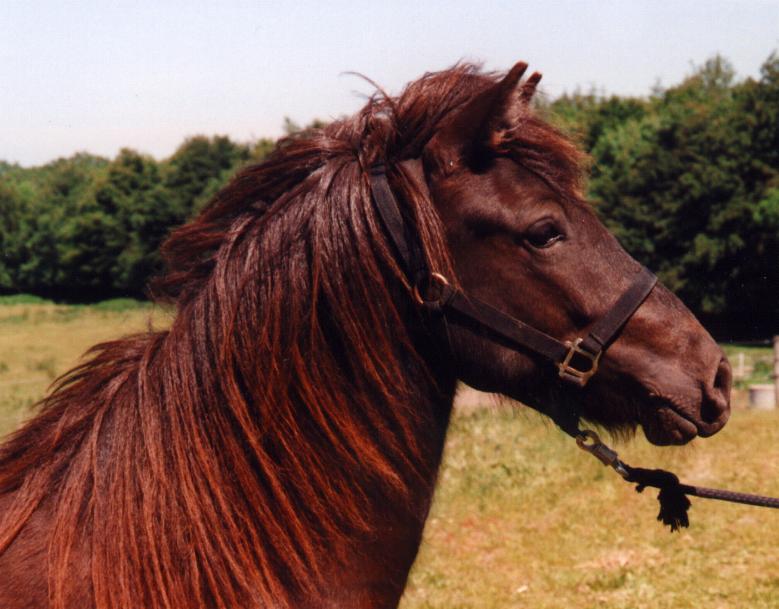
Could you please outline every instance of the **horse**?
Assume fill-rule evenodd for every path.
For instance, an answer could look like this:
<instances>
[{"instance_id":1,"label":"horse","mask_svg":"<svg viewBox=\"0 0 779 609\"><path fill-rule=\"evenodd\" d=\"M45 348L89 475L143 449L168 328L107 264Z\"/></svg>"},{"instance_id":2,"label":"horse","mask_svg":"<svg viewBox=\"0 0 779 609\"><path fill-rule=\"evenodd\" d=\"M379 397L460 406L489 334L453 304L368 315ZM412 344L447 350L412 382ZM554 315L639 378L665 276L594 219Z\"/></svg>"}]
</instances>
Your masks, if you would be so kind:
<instances>
[{"instance_id":1,"label":"horse","mask_svg":"<svg viewBox=\"0 0 779 609\"><path fill-rule=\"evenodd\" d=\"M504 74L463 63L410 82L395 98L378 90L355 115L281 140L267 161L241 169L195 219L172 232L162 249L167 271L150 288L156 300L174 305L176 314L168 330L152 330L95 346L81 364L58 380L33 417L0 446L0 605L5 609L173 609L296 608L384 609L398 606L430 506L458 381L517 400L548 415L576 408L577 415L619 435L640 428L655 445L680 444L716 433L728 420L731 368L717 344L676 296L652 280L615 325L602 358L586 354L575 340L623 305L642 269L607 231L584 196L587 159L574 142L544 119L531 102L540 77L521 62ZM556 342L569 338L567 359L586 359L585 363L554 362L510 336L526 326ZM434 305L444 288L459 297L460 311ZM422 278L411 274L405 259L421 261Z\"/></svg>"}]
</instances>

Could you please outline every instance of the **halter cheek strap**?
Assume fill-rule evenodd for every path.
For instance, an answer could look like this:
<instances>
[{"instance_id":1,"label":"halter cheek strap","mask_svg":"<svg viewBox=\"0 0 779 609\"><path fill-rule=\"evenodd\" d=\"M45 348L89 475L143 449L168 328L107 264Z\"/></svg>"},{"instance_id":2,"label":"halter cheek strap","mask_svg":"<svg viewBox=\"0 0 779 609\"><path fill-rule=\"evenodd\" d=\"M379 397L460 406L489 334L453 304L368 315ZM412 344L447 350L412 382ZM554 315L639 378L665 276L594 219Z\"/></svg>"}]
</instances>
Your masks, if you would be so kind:
<instances>
[{"instance_id":1,"label":"halter cheek strap","mask_svg":"<svg viewBox=\"0 0 779 609\"><path fill-rule=\"evenodd\" d=\"M587 335L571 341L561 341L499 310L487 303L452 286L443 275L430 271L415 235L410 232L411 223L404 220L396 199L388 183L384 165L376 165L371 168L370 177L373 199L385 228L414 289L414 297L418 304L432 311L439 312L452 321L465 318L515 348L532 351L552 361L557 367L560 378L582 388L597 371L601 355L627 321L641 305L655 286L657 278L643 266L631 285L593 326Z\"/></svg>"}]
</instances>

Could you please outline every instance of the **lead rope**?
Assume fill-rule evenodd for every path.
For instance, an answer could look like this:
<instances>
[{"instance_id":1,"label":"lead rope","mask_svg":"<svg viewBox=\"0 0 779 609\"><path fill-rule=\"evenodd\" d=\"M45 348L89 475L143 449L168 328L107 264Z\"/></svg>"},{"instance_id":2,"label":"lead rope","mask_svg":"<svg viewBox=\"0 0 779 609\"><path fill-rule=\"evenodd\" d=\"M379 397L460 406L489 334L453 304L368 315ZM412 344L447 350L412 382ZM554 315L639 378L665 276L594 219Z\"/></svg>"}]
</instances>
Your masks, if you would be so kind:
<instances>
[{"instance_id":1,"label":"lead rope","mask_svg":"<svg viewBox=\"0 0 779 609\"><path fill-rule=\"evenodd\" d=\"M779 498L730 491L682 484L677 476L671 472L659 469L634 468L620 460L618 453L601 441L597 433L591 430L578 430L574 433L564 430L575 438L577 446L595 457L605 465L614 469L625 481L636 484L636 491L641 492L647 487L659 488L658 500L660 504L660 510L657 519L674 531L689 526L688 510L692 506L688 496L693 496L769 508L779 508Z\"/></svg>"}]
</instances>

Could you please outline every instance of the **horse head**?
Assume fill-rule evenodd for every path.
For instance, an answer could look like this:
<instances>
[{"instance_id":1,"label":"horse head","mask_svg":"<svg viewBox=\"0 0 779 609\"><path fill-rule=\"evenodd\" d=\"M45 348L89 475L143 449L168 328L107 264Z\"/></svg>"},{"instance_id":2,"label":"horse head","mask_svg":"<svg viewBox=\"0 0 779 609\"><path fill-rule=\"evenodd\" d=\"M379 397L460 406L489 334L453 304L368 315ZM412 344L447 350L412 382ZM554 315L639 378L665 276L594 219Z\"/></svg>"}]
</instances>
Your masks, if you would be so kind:
<instances>
[{"instance_id":1,"label":"horse head","mask_svg":"<svg viewBox=\"0 0 779 609\"><path fill-rule=\"evenodd\" d=\"M474 298L561 341L583 337L613 306L643 270L600 222L592 206L582 197L580 182L581 155L570 142L534 115L528 104L540 76L537 72L522 82L526 64L520 62L501 81L493 82L445 120L425 147L419 163L409 169L426 188L440 218L450 250L453 278L465 298ZM648 440L656 444L682 444L697 436L708 437L723 427L729 417L730 367L719 346L678 298L658 283L633 304L634 311L606 342L596 373L585 383L564 383L557 367L531 349L509 345L487 327L471 323L447 323L448 339L457 377L478 389L507 395L553 416L574 408L584 417L613 430L631 429L640 423Z\"/></svg>"}]
</instances>

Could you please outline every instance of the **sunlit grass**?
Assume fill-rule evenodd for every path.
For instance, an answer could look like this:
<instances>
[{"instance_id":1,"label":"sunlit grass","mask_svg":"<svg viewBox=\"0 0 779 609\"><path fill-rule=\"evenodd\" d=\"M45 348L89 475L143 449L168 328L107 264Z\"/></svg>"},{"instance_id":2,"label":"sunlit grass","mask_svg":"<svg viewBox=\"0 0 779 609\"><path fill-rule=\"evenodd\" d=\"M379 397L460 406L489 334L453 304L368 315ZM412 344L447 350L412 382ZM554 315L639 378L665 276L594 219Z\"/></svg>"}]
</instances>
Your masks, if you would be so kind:
<instances>
[{"instance_id":1,"label":"sunlit grass","mask_svg":"<svg viewBox=\"0 0 779 609\"><path fill-rule=\"evenodd\" d=\"M420 554L401 605L402 609L516 609L520 608L665 609L774 609L779 606L779 511L693 499L691 529L672 535L656 521L657 503L651 489L640 495L539 416L523 410L495 406L458 411L453 418L439 484ZM102 307L66 307L45 303L22 302L0 306L0 434L17 427L54 377L76 364L81 354L93 343L147 328L152 314L156 325L166 324L166 313L125 302ZM633 465L670 468L690 483L779 495L779 411L759 412L738 408L727 427L715 437L680 448L656 448L639 439L617 446L624 459Z\"/></svg>"},{"instance_id":2,"label":"sunlit grass","mask_svg":"<svg viewBox=\"0 0 779 609\"><path fill-rule=\"evenodd\" d=\"M0 303L0 435L18 426L29 413L30 406L43 396L47 387L58 376L76 365L85 351L96 343L146 329L152 321L158 325L166 323L167 314L149 305L128 300L112 301L90 306L58 305L48 302L35 302L27 298L12 299L6 296Z\"/></svg>"},{"instance_id":3,"label":"sunlit grass","mask_svg":"<svg viewBox=\"0 0 779 609\"><path fill-rule=\"evenodd\" d=\"M573 442L534 414L495 408L454 417L441 478L422 548L401 608L406 609L469 607L502 609L508 607L553 608L774 608L779 606L779 511L693 499L690 529L674 535L655 521L658 503L651 488L640 495L609 469L577 449ZM618 447L624 459L634 465L669 468L691 483L779 495L779 413L736 410L729 425L716 437L679 448L656 448L640 438Z\"/></svg>"}]
</instances>

